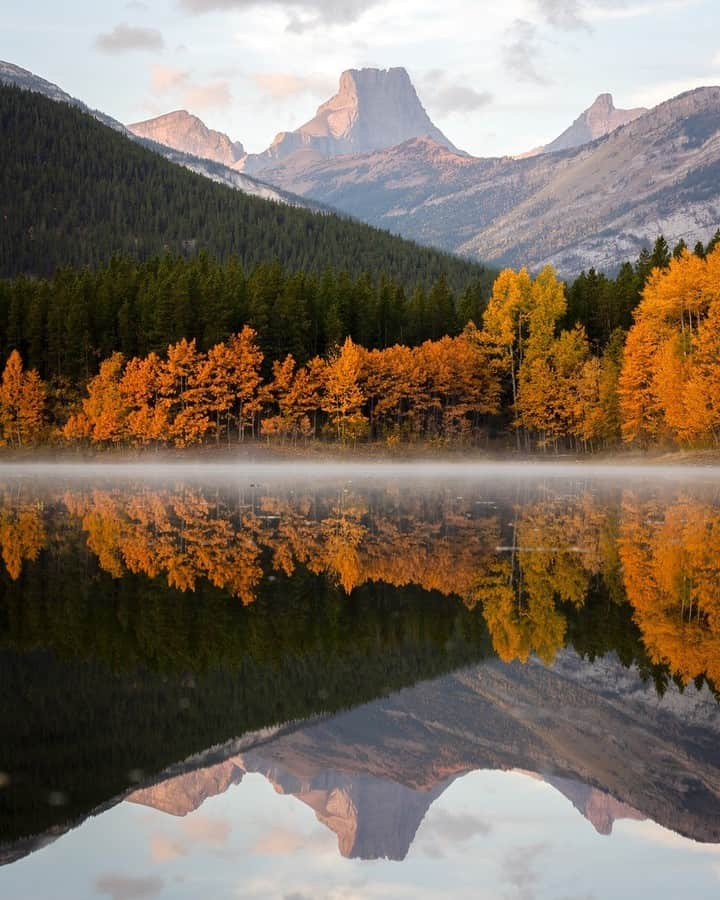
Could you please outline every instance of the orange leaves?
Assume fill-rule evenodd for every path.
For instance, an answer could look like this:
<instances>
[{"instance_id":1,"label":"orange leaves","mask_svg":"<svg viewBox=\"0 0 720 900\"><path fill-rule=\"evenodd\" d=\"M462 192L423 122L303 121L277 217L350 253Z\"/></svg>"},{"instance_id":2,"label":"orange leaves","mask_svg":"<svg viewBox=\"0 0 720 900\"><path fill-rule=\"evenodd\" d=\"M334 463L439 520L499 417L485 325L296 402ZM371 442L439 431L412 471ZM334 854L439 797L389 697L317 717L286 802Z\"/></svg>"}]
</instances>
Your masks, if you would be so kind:
<instances>
[{"instance_id":1,"label":"orange leaves","mask_svg":"<svg viewBox=\"0 0 720 900\"><path fill-rule=\"evenodd\" d=\"M43 414L45 399L45 387L35 370L24 371L21 355L15 350L10 355L5 367L0 385L0 424L3 442L20 447L38 439L44 423Z\"/></svg>"},{"instance_id":2,"label":"orange leaves","mask_svg":"<svg viewBox=\"0 0 720 900\"><path fill-rule=\"evenodd\" d=\"M366 352L348 337L342 347L328 361L324 382L325 390L321 408L328 413L331 426L336 430L337 437L342 441L355 438L362 434L367 423L367 419L361 411L366 398L360 383Z\"/></svg>"},{"instance_id":3,"label":"orange leaves","mask_svg":"<svg viewBox=\"0 0 720 900\"><path fill-rule=\"evenodd\" d=\"M72 415L62 431L67 440L88 439L97 444L113 444L126 441L136 444L169 443L182 447L201 442L214 426L218 441L223 430L229 438L232 420L236 420L241 436L259 411L262 355L255 343L255 332L247 327L228 342L216 345L206 354L199 352L195 341L182 340L169 346L165 360L153 353L143 359L135 358L125 364L121 354L115 354L101 364L99 373L89 383L81 411Z\"/></svg>"},{"instance_id":4,"label":"orange leaves","mask_svg":"<svg viewBox=\"0 0 720 900\"><path fill-rule=\"evenodd\" d=\"M11 579L16 580L20 577L24 561L35 561L46 543L46 533L40 508L33 504L18 504L16 497L11 501L4 497L5 501L0 512L0 545L3 562Z\"/></svg>"},{"instance_id":5,"label":"orange leaves","mask_svg":"<svg viewBox=\"0 0 720 900\"><path fill-rule=\"evenodd\" d=\"M127 436L127 409L120 394L120 384L124 363L123 354L115 353L101 364L99 372L88 384L87 396L82 403L82 411L71 416L63 431L65 438L86 437L99 444L107 443L114 444L123 441Z\"/></svg>"},{"instance_id":6,"label":"orange leaves","mask_svg":"<svg viewBox=\"0 0 720 900\"><path fill-rule=\"evenodd\" d=\"M720 588L718 582L718 560L720 556L720 514L715 506L685 496L665 508L628 495L624 504L620 540L620 551L628 599L634 607L634 617L641 630L649 655L654 662L669 664L686 682L704 673L716 683L720 683Z\"/></svg>"},{"instance_id":7,"label":"orange leaves","mask_svg":"<svg viewBox=\"0 0 720 900\"><path fill-rule=\"evenodd\" d=\"M620 398L623 420L623 436L626 441L646 442L667 438L689 444L717 443L720 438L720 299L720 247L703 259L687 253L671 262L668 269L654 271L646 286L642 301L635 314L635 323L628 335L620 384Z\"/></svg>"}]
</instances>

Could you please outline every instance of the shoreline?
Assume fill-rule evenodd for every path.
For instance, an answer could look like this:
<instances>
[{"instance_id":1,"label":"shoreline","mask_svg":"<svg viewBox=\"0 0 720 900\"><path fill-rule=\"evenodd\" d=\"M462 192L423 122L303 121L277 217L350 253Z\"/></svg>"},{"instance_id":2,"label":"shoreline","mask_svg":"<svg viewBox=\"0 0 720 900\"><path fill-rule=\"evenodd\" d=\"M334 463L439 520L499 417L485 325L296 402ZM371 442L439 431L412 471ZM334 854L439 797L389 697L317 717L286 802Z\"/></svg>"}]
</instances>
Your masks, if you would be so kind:
<instances>
[{"instance_id":1,"label":"shoreline","mask_svg":"<svg viewBox=\"0 0 720 900\"><path fill-rule=\"evenodd\" d=\"M720 466L720 450L655 449L646 451L634 449L577 453L572 452L544 453L519 451L513 448L441 447L419 444L389 447L379 443L344 446L315 442L304 445L279 445L250 442L244 444L182 448L89 448L44 447L0 450L0 469L15 465L120 464L225 464L232 462L261 465L275 463L321 464L326 463L429 464L483 464L563 466L568 465L587 467L618 465L664 466L669 465Z\"/></svg>"}]
</instances>

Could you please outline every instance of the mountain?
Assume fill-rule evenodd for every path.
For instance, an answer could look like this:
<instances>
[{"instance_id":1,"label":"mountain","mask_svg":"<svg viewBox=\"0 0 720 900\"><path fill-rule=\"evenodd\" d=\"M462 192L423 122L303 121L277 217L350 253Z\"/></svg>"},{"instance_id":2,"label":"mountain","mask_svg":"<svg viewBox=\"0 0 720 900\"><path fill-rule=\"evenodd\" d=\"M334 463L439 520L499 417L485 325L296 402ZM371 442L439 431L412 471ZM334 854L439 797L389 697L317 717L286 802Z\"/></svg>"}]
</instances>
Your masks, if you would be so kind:
<instances>
[{"instance_id":1,"label":"mountain","mask_svg":"<svg viewBox=\"0 0 720 900\"><path fill-rule=\"evenodd\" d=\"M560 136L542 148L542 152L555 152L582 146L606 135L618 128L631 122L648 112L647 108L623 109L615 108L612 95L608 93L599 95L591 106L582 113Z\"/></svg>"},{"instance_id":2,"label":"mountain","mask_svg":"<svg viewBox=\"0 0 720 900\"><path fill-rule=\"evenodd\" d=\"M328 770L307 775L307 765L294 771L284 769L272 760L272 745L270 760L262 758L262 749L233 757L218 764L166 779L151 787L137 790L126 797L126 801L155 809L174 816L183 817L199 809L206 800L219 795L241 782L246 773L261 773L279 794L291 796L314 810L317 820L337 835L339 853L346 858L403 860L407 856L418 829L432 805L462 773L440 780L431 786L410 786L382 777ZM645 820L641 813L604 792L588 785L565 778L517 770L521 774L549 784L566 797L600 835L610 835L617 819Z\"/></svg>"},{"instance_id":3,"label":"mountain","mask_svg":"<svg viewBox=\"0 0 720 900\"><path fill-rule=\"evenodd\" d=\"M489 662L405 690L328 719L303 725L241 752L211 766L189 769L129 795L126 799L181 816L193 811L205 800L240 782L244 773L261 773L283 794L291 795L314 810L319 821L337 834L339 851L345 857L404 859L431 804L458 778L477 769L513 770L548 783L565 796L602 836L611 834L615 820L651 818L663 826L700 841L719 842L720 781L715 747L720 731L720 711L711 693L688 686L683 694L672 685L662 699L631 670L626 670L613 655L589 664L571 651L563 651L552 669L533 661L526 665ZM642 767L627 763L642 758Z\"/></svg>"},{"instance_id":4,"label":"mountain","mask_svg":"<svg viewBox=\"0 0 720 900\"><path fill-rule=\"evenodd\" d=\"M427 136L455 152L459 152L430 119L422 105L406 70L400 67L385 70L369 68L347 70L341 75L338 93L320 106L314 118L294 131L279 133L270 148L263 153L248 156L241 167L246 171L256 173L292 160L294 166L305 165L310 161L364 153L391 147L416 137Z\"/></svg>"},{"instance_id":5,"label":"mountain","mask_svg":"<svg viewBox=\"0 0 720 900\"><path fill-rule=\"evenodd\" d=\"M266 199L314 208L316 205L236 171L213 157L204 156L179 146L169 146L155 138L138 134L103 112L89 108L85 103L69 94L56 85L12 63L0 61L0 84L11 85L39 94L57 102L73 106L96 119L103 124L121 133L174 163L189 169L212 180L248 194ZM197 119L197 123L211 135L219 134L210 131ZM231 146L242 150L242 145L232 143L227 139ZM182 131L178 126L178 133L182 136ZM208 144L213 139L208 136Z\"/></svg>"},{"instance_id":6,"label":"mountain","mask_svg":"<svg viewBox=\"0 0 720 900\"><path fill-rule=\"evenodd\" d=\"M552 263L566 277L592 266L611 271L663 233L671 244L682 238L689 244L711 237L720 222L720 87L706 87L687 92L652 109L623 127L582 147L524 158L468 158L428 138L414 139L387 150L315 162L299 170L281 166L264 170L264 177L292 191L339 208L364 220L417 241L499 265L539 267Z\"/></svg>"},{"instance_id":7,"label":"mountain","mask_svg":"<svg viewBox=\"0 0 720 900\"><path fill-rule=\"evenodd\" d=\"M606 836L612 833L614 822L620 819L642 821L646 818L643 815L628 805L617 800L613 797L590 786L564 778L549 776L542 779L568 798L576 809L590 822L598 833Z\"/></svg>"},{"instance_id":8,"label":"mountain","mask_svg":"<svg viewBox=\"0 0 720 900\"><path fill-rule=\"evenodd\" d=\"M128 125L128 130L133 134L202 159L209 159L229 167L233 166L246 155L243 145L239 142L234 142L225 134L208 128L200 119L184 110L178 110L159 117Z\"/></svg>"},{"instance_id":9,"label":"mountain","mask_svg":"<svg viewBox=\"0 0 720 900\"><path fill-rule=\"evenodd\" d=\"M359 223L327 212L320 214L250 196L187 171L101 123L74 106L54 102L37 93L0 85L1 162L0 169L0 212L7 224L0 232L0 277L22 273L47 274L64 265L97 265L122 252L141 259L169 251L184 255L204 250L221 259L235 258L247 268L276 259L289 270L319 273L330 267L356 274L384 272L409 288L421 283L431 284L442 274L456 287L474 280L483 273L478 266L413 244Z\"/></svg>"}]
</instances>

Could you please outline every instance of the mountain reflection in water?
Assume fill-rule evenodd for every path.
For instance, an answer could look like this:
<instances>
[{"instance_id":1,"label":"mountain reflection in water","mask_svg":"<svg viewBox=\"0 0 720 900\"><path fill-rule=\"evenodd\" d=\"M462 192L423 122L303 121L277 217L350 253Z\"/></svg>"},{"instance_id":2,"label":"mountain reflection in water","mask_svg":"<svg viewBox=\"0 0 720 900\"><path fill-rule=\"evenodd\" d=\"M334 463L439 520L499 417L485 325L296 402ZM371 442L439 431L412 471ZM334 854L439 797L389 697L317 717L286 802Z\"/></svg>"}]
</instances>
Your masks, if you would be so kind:
<instances>
[{"instance_id":1,"label":"mountain reflection in water","mask_svg":"<svg viewBox=\"0 0 720 900\"><path fill-rule=\"evenodd\" d=\"M14 863L121 799L185 818L213 798L244 791L247 778L264 776L278 794L293 795L337 836L339 852L349 859L406 859L427 812L472 772L504 770L539 779L561 794L605 836L617 820L650 821L701 843L720 844L720 714L715 687L720 681L720 489L710 481L636 485L569 479L418 483L329 480L306 487L244 481L224 487L179 481L159 484L98 479L55 483L8 479L0 488L0 548L4 565L0 598L1 733L0 862Z\"/></svg>"}]
</instances>

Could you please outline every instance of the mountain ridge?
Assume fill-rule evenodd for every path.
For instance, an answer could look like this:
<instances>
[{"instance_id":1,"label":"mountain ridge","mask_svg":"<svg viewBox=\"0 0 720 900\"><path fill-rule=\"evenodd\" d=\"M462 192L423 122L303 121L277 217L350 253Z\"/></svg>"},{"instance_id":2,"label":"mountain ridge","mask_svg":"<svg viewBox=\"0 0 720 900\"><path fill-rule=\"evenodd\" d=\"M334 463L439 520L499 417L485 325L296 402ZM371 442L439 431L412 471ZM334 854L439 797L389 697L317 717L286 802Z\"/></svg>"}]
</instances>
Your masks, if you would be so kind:
<instances>
[{"instance_id":1,"label":"mountain ridge","mask_svg":"<svg viewBox=\"0 0 720 900\"><path fill-rule=\"evenodd\" d=\"M246 155L244 147L241 142L231 140L226 134L209 128L196 116L183 109L174 111L160 116L127 125L128 130L138 137L145 138L199 158L207 158L231 168Z\"/></svg>"},{"instance_id":2,"label":"mountain ridge","mask_svg":"<svg viewBox=\"0 0 720 900\"><path fill-rule=\"evenodd\" d=\"M57 85L15 64L0 60L0 84L12 85L76 108L112 129L174 163L248 195L310 208L317 208L317 204L302 199L235 170L218 162L167 145L152 139L135 134L132 130L103 112L90 107L82 101L66 92Z\"/></svg>"},{"instance_id":3,"label":"mountain ridge","mask_svg":"<svg viewBox=\"0 0 720 900\"><path fill-rule=\"evenodd\" d=\"M612 132L580 147L518 159L509 157L463 158L425 139L412 140L390 150L317 162L298 171L281 166L266 170L265 177L278 184L417 241L496 265L527 266L534 271L551 263L566 277L593 266L611 271L649 245L662 232L671 244L682 238L690 245L715 233L720 216L720 87L701 87L667 101Z\"/></svg>"}]
</instances>

